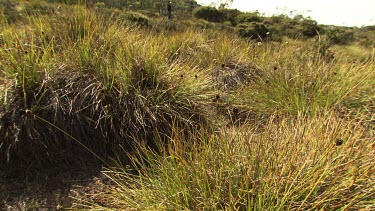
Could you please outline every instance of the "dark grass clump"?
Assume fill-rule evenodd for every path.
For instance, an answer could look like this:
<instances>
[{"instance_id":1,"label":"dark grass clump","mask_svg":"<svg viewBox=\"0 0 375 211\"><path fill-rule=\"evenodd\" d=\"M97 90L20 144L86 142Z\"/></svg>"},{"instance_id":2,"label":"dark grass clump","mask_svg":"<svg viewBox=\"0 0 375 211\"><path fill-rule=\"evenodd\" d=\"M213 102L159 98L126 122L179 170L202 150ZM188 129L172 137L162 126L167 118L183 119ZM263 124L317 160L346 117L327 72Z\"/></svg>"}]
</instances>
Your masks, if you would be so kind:
<instances>
[{"instance_id":1,"label":"dark grass clump","mask_svg":"<svg viewBox=\"0 0 375 211\"><path fill-rule=\"evenodd\" d=\"M72 71L62 70L53 77L45 77L43 82L33 91L29 90L25 99L22 90L15 85L10 91L13 95L6 108L2 106L0 131L3 138L1 145L1 161L17 160L21 162L27 162L31 159L37 159L42 163L46 160L67 159L71 158L75 160L77 156L88 151L96 156L102 157L111 154L113 147L120 145L126 148L131 146L133 141L143 140L152 145L154 133L166 138L170 132L172 123L186 129L185 134L202 124L205 120L204 114L194 102L184 102L183 98L174 102L170 99L179 99L175 92L178 87L172 87L166 82L159 82L147 77L144 69L140 69L137 74L133 75L131 81L132 85L127 87L126 91L113 87L109 88L98 76Z\"/></svg>"},{"instance_id":2,"label":"dark grass clump","mask_svg":"<svg viewBox=\"0 0 375 211\"><path fill-rule=\"evenodd\" d=\"M3 48L0 52L1 67L4 71L0 75L1 82L0 129L0 159L1 163L23 163L27 165L33 162L43 165L51 163L68 163L92 156L102 159L111 155L115 148L129 148L133 142L142 141L152 146L154 135L167 138L171 132L171 125L178 125L185 136L202 125L208 124L207 111L210 106L213 87L210 77L193 65L181 61L169 62L168 57L169 48L164 37L147 40L147 32L125 26L123 22L105 22L101 16L84 8L78 7L73 9L73 16L62 18L58 25L60 29L54 33L54 28L45 18L31 17L28 26L29 30L21 31L11 24L3 34ZM42 26L44 33L51 38L40 42L40 30L30 30ZM144 38L139 34L145 34ZM185 77L181 78L182 73Z\"/></svg>"},{"instance_id":3,"label":"dark grass clump","mask_svg":"<svg viewBox=\"0 0 375 211\"><path fill-rule=\"evenodd\" d=\"M228 62L220 65L220 67L215 66L212 72L216 87L220 94L217 94L213 100L217 107L219 113L225 116L229 121L228 125L240 125L246 123L244 122L252 121L256 119L260 119L263 115L249 112L240 105L232 104L232 95L250 84L255 83L264 75L263 70L253 64L251 64Z\"/></svg>"},{"instance_id":4,"label":"dark grass clump","mask_svg":"<svg viewBox=\"0 0 375 211\"><path fill-rule=\"evenodd\" d=\"M224 63L219 66L221 67L215 67L213 70L213 76L215 79L217 83L218 89L222 90L223 91L232 91L239 87L243 85L245 85L257 79L258 76L262 74L260 69L254 65L241 64L237 64L232 62L230 63Z\"/></svg>"}]
</instances>

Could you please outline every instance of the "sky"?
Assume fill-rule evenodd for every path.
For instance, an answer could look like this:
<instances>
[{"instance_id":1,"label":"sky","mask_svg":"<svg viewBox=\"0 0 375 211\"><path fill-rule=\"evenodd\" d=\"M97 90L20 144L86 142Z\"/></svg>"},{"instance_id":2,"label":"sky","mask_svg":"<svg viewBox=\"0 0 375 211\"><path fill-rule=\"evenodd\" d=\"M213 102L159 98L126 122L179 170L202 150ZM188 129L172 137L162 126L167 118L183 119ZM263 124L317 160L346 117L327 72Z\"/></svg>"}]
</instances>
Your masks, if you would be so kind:
<instances>
[{"instance_id":1,"label":"sky","mask_svg":"<svg viewBox=\"0 0 375 211\"><path fill-rule=\"evenodd\" d=\"M375 0L234 0L230 7L238 9L244 12L248 11L252 12L257 10L266 16L282 14L290 15L292 11L292 17L297 14L301 14L305 17L310 17L315 20L320 24L344 26L357 26L359 27L369 25L375 25ZM218 0L195 0L202 5L208 5L213 2L218 2Z\"/></svg>"}]
</instances>

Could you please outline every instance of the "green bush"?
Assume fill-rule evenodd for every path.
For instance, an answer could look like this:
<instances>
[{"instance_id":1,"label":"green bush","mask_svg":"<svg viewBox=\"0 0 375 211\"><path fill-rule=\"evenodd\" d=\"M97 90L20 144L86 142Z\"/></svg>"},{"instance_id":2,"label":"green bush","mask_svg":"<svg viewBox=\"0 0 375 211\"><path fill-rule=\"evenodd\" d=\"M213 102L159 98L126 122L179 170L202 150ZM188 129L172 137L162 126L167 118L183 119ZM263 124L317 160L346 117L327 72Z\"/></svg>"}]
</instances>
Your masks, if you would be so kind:
<instances>
[{"instance_id":1,"label":"green bush","mask_svg":"<svg viewBox=\"0 0 375 211\"><path fill-rule=\"evenodd\" d=\"M275 16L275 15L271 17L266 21L269 21L270 24L283 24L289 21L291 19L285 15L279 15Z\"/></svg>"},{"instance_id":2,"label":"green bush","mask_svg":"<svg viewBox=\"0 0 375 211\"><path fill-rule=\"evenodd\" d=\"M225 9L225 8L220 10L223 14L225 21L229 21L231 24L235 26L236 24L236 19L242 12L236 9Z\"/></svg>"},{"instance_id":3,"label":"green bush","mask_svg":"<svg viewBox=\"0 0 375 211\"><path fill-rule=\"evenodd\" d=\"M252 22L253 23L243 24L239 24L235 29L236 33L240 35L242 37L249 37L253 39L262 39L266 37L269 30L268 29L264 24Z\"/></svg>"},{"instance_id":4,"label":"green bush","mask_svg":"<svg viewBox=\"0 0 375 211\"><path fill-rule=\"evenodd\" d=\"M197 18L206 20L212 22L222 22L224 19L224 15L222 12L222 11L215 9L217 8L211 7L200 7L193 10L193 16Z\"/></svg>"},{"instance_id":5,"label":"green bush","mask_svg":"<svg viewBox=\"0 0 375 211\"><path fill-rule=\"evenodd\" d=\"M240 14L235 18L236 22L236 24L239 24L251 22L262 22L264 18L258 15L260 14L257 13L244 13Z\"/></svg>"},{"instance_id":6,"label":"green bush","mask_svg":"<svg viewBox=\"0 0 375 211\"><path fill-rule=\"evenodd\" d=\"M300 22L301 28L301 32L303 36L309 37L313 37L317 35L320 28L315 20L310 19L308 18L309 19L304 19Z\"/></svg>"},{"instance_id":7,"label":"green bush","mask_svg":"<svg viewBox=\"0 0 375 211\"><path fill-rule=\"evenodd\" d=\"M264 20L263 22L269 30L271 35L271 39L275 41L281 41L283 36L285 36L293 38L297 36L298 35L298 31L296 30L297 22L294 20L284 15L279 15L277 16L273 16Z\"/></svg>"},{"instance_id":8,"label":"green bush","mask_svg":"<svg viewBox=\"0 0 375 211\"><path fill-rule=\"evenodd\" d=\"M352 42L355 41L354 34L354 32L349 29L339 28L335 28L333 29L329 29L326 33L327 37L333 45L334 44L347 44Z\"/></svg>"}]
</instances>

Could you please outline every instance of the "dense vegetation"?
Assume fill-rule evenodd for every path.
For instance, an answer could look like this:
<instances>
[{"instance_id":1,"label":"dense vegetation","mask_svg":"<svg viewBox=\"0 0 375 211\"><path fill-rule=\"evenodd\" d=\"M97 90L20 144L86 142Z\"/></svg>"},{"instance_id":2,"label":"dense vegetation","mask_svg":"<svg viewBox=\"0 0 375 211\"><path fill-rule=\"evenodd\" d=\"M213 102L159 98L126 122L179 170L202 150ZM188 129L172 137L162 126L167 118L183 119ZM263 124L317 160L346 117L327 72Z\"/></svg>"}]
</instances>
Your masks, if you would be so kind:
<instances>
[{"instance_id":1,"label":"dense vegetation","mask_svg":"<svg viewBox=\"0 0 375 211\"><path fill-rule=\"evenodd\" d=\"M235 10L200 7L193 1L180 1L181 15L176 15L173 21L167 21L158 1L35 1L22 2L1 0L0 21L0 166L3 174L14 168L36 169L38 173L53 166L69 170L74 165L83 165L88 159L99 160L104 168L103 174L113 182L102 184L103 189L93 197L82 195L73 199L72 208L158 210L375 210L375 88L375 75L373 26L356 28L321 26L309 18L280 16L266 18L254 13L243 13ZM0 185L0 198L7 194ZM23 209L28 209L26 200Z\"/></svg>"}]
</instances>

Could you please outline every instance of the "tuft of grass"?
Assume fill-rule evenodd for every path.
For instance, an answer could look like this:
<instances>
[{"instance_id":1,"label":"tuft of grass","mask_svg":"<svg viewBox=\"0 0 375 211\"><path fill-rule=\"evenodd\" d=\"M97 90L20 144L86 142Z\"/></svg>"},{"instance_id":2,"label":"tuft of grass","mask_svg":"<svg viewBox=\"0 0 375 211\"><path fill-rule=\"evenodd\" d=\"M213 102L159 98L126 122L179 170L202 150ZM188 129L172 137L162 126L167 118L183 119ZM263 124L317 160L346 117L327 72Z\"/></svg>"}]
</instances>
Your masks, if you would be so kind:
<instances>
[{"instance_id":1,"label":"tuft of grass","mask_svg":"<svg viewBox=\"0 0 375 211\"><path fill-rule=\"evenodd\" d=\"M231 98L231 102L238 105L251 113L259 113L270 115L276 111L283 115L290 115L309 114L313 116L320 113L324 113L336 108L344 105L349 108L358 109L360 105L349 104L349 101L358 103L362 100L355 100L351 96L356 95L358 99L374 99L373 90L369 89L368 85L373 84L375 75L372 67L373 63L369 62L365 63L358 63L340 62L332 61L327 63L323 60L316 61L311 55L315 51L308 50L292 45L275 47L266 46L261 49L261 54L263 58L256 57L256 63L260 68L261 72L257 76L250 84L240 88L237 93L234 93ZM372 107L366 103L363 103L362 106ZM273 49L273 52L267 49L269 48ZM363 92L357 90L368 90Z\"/></svg>"},{"instance_id":2,"label":"tuft of grass","mask_svg":"<svg viewBox=\"0 0 375 211\"><path fill-rule=\"evenodd\" d=\"M277 210L311 210L324 209L335 210L346 209L353 210L374 208L375 191L374 164L374 145L368 130L355 122L338 118L332 113L326 116L294 119L286 118L279 120L271 118L264 128L260 131L247 125L240 128L230 128L219 133L213 133L208 130L201 130L187 140L183 139L176 130L168 146L159 145L161 153L141 144L137 146L137 153L130 155L132 167L123 165L105 172L115 185L110 187L108 193L103 193L103 197L109 199L111 205L146 210Z\"/></svg>"},{"instance_id":3,"label":"tuft of grass","mask_svg":"<svg viewBox=\"0 0 375 211\"><path fill-rule=\"evenodd\" d=\"M215 94L214 85L208 71L205 71L194 63L189 63L181 59L173 60L169 57L173 49L168 44L170 36L154 35L142 29L127 26L125 22L104 19L101 15L81 6L65 9L72 12L72 17L61 14L62 18L58 24L60 29L54 32L53 27L44 17L30 17L24 31L11 26L3 31L4 48L0 55L2 69L1 78L12 83L3 88L9 93L2 101L8 102L2 106L1 121L1 132L4 138L1 144L1 161L9 160L12 156L28 163L27 154L33 154L39 161L52 161L66 153L78 150L75 154L81 154L81 145L85 145L89 152L96 152L105 156L118 144L127 147L137 140L144 140L152 144L153 132L157 130L166 137L170 134L172 121L184 128L186 135L201 124L210 124L207 115ZM192 32L178 32L187 38ZM80 140L80 143L70 145L71 140ZM185 48L189 49L194 42L192 40Z\"/></svg>"}]
</instances>

